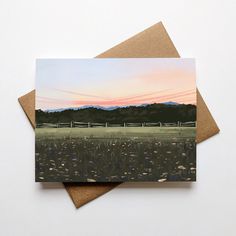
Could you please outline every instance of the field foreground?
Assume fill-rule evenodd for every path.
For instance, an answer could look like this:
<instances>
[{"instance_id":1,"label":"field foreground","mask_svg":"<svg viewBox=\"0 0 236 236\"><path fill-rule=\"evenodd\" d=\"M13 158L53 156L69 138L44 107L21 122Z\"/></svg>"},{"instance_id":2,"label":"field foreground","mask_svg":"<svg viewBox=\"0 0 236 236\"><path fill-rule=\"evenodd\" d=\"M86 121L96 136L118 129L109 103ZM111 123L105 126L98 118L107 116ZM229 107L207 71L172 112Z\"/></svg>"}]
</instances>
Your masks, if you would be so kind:
<instances>
[{"instance_id":1,"label":"field foreground","mask_svg":"<svg viewBox=\"0 0 236 236\"><path fill-rule=\"evenodd\" d=\"M156 181L160 182L169 181L196 181L196 150L195 137L196 127L119 127L107 128L103 127L101 128L36 128L36 181L47 182L51 182L55 181L62 182L69 182L73 181L84 182L114 182L137 181Z\"/></svg>"}]
</instances>

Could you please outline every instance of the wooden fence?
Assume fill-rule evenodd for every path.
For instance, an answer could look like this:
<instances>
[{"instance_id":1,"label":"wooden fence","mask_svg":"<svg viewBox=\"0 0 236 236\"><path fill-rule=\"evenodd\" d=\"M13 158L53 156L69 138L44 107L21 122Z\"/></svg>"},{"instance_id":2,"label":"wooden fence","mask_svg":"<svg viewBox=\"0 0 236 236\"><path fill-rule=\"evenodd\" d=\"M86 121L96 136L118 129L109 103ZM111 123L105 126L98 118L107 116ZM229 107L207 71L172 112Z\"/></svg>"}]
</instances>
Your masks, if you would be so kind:
<instances>
[{"instance_id":1,"label":"wooden fence","mask_svg":"<svg viewBox=\"0 0 236 236\"><path fill-rule=\"evenodd\" d=\"M177 122L169 123L159 122L153 123L155 122L149 123L151 122L135 123L125 123L127 122L121 123L110 123L106 122L102 123L88 122L84 122L70 121L72 122L64 123L40 123L35 126L38 128L73 128L75 127L80 128L84 128L103 127L194 127L196 126L196 122Z\"/></svg>"}]
</instances>

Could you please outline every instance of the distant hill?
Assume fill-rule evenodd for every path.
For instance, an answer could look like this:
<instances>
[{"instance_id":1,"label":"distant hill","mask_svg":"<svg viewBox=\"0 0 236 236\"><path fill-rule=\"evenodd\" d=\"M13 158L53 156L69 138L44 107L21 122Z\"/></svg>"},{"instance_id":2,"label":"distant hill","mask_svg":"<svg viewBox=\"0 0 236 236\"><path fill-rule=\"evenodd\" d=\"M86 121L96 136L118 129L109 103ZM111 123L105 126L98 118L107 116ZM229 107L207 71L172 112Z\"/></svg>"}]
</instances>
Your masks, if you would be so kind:
<instances>
[{"instance_id":1,"label":"distant hill","mask_svg":"<svg viewBox=\"0 0 236 236\"><path fill-rule=\"evenodd\" d=\"M181 104L170 102L165 103L144 104L139 106L117 107L99 107L89 106L81 108L72 108L52 110L48 111L36 110L36 123L49 123L68 122L72 121L91 122L107 122L112 123L131 122L175 122L179 121L183 122L190 121L196 121L196 106L191 104Z\"/></svg>"},{"instance_id":2,"label":"distant hill","mask_svg":"<svg viewBox=\"0 0 236 236\"><path fill-rule=\"evenodd\" d=\"M169 102L165 102L161 104L172 105L179 105L179 103L174 102L170 101Z\"/></svg>"},{"instance_id":3,"label":"distant hill","mask_svg":"<svg viewBox=\"0 0 236 236\"><path fill-rule=\"evenodd\" d=\"M142 105L138 105L134 106L136 105L124 106L105 106L91 105L87 105L79 107L60 108L58 109L50 109L44 111L46 112L59 112L67 110L78 110L90 108L93 108L105 110L114 110L119 108L136 107L143 107L151 104L140 104ZM170 101L168 102L161 103L159 104L174 105L179 105L179 103L174 102Z\"/></svg>"}]
</instances>

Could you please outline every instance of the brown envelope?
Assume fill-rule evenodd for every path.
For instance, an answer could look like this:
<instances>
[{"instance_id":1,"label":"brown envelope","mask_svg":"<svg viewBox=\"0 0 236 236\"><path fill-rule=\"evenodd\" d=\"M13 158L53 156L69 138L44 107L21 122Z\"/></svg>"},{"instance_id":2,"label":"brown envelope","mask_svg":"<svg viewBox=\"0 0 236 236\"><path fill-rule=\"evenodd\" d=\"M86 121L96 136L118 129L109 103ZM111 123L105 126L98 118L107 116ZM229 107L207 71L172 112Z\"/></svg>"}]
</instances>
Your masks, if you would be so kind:
<instances>
[{"instance_id":1,"label":"brown envelope","mask_svg":"<svg viewBox=\"0 0 236 236\"><path fill-rule=\"evenodd\" d=\"M103 53L96 57L99 58L136 58L175 57L180 57L177 51L165 29L162 23L160 22L127 40ZM76 207L77 208L102 195L119 185L121 183L64 183L65 187ZM219 129L201 96L198 90L197 93L197 143L201 142L218 133ZM35 127L35 91L32 91L18 99L32 126Z\"/></svg>"}]
</instances>

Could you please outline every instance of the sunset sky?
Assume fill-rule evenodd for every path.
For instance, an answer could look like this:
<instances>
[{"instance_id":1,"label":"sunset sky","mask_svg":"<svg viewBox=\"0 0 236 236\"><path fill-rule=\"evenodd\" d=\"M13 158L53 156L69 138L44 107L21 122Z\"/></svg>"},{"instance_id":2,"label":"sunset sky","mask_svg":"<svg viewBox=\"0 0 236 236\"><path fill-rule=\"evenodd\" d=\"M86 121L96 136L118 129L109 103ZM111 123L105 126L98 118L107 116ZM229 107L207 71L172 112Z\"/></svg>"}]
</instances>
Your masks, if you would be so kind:
<instances>
[{"instance_id":1,"label":"sunset sky","mask_svg":"<svg viewBox=\"0 0 236 236\"><path fill-rule=\"evenodd\" d=\"M173 102L189 104L196 104L196 90L195 63L193 59L158 59L154 58L150 59L144 58L138 59L38 59L36 63L36 109L41 109L43 110L52 109L74 107L79 107L87 105L97 105L106 107L111 106L122 106L148 104L152 103Z\"/></svg>"}]
</instances>

